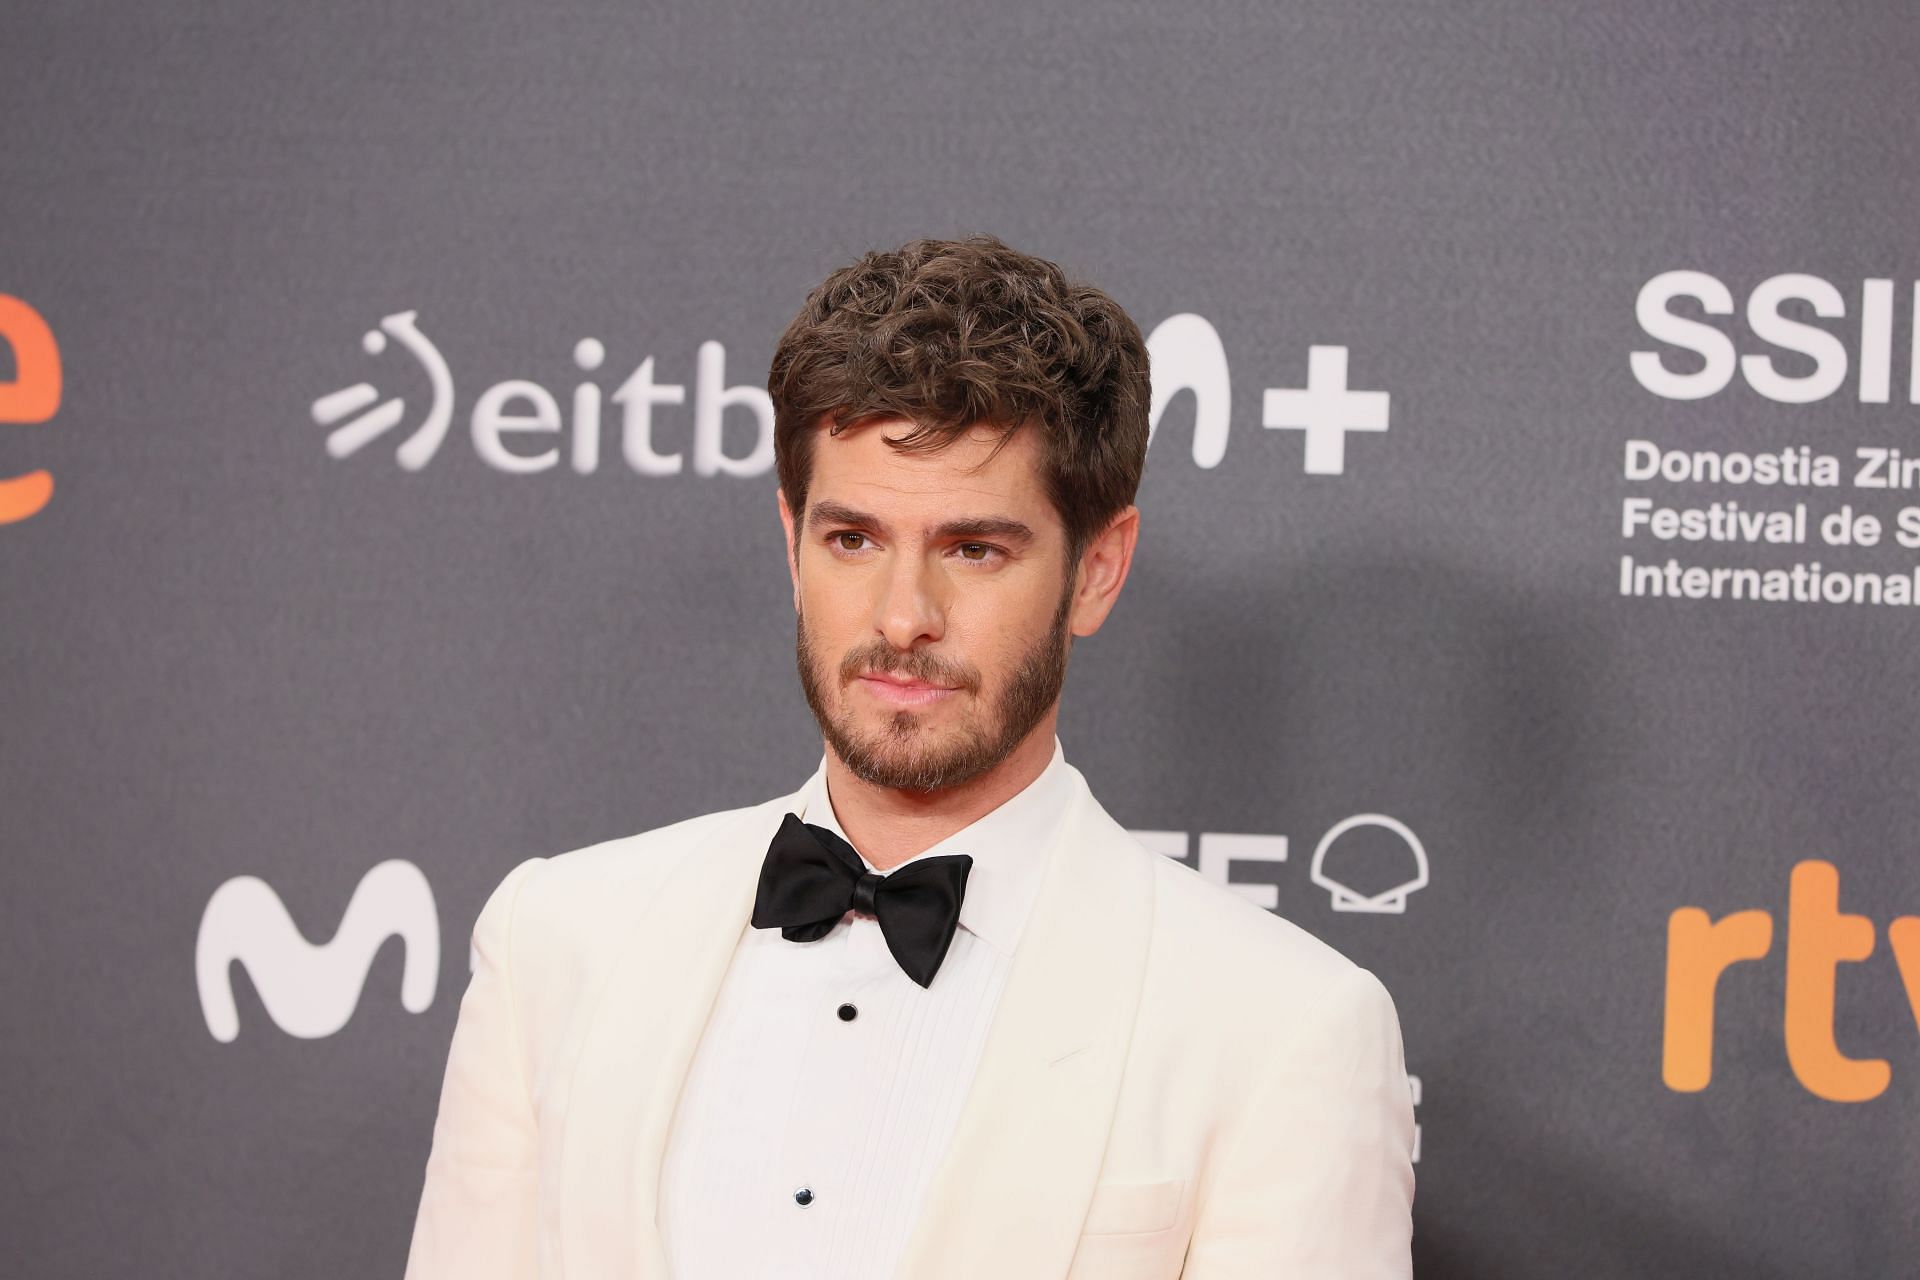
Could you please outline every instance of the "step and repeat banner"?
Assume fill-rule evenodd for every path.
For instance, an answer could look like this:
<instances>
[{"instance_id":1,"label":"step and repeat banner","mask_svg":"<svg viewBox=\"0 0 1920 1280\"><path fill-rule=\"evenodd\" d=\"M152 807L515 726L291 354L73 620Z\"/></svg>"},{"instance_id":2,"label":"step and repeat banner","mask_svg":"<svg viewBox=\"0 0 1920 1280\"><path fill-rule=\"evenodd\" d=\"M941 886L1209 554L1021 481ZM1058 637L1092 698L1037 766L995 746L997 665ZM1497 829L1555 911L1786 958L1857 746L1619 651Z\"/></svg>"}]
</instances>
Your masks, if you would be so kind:
<instances>
[{"instance_id":1,"label":"step and repeat banner","mask_svg":"<svg viewBox=\"0 0 1920 1280\"><path fill-rule=\"evenodd\" d=\"M1423 1278L1911 1275L1920 1234L1920 628L1919 25L1910 4L1539 2L862 5L77 3L9 13L0 49L0 825L6 1272L25 1277L327 1277L401 1272L477 911L514 863L791 790L822 751L796 682L764 380L774 341L815 281L861 252L920 236L990 232L1108 289L1151 335L1155 415L1135 573L1109 626L1075 649L1059 736L1099 798L1150 846L1311 931L1378 973L1398 1001L1419 1128L1415 1269Z\"/></svg>"}]
</instances>

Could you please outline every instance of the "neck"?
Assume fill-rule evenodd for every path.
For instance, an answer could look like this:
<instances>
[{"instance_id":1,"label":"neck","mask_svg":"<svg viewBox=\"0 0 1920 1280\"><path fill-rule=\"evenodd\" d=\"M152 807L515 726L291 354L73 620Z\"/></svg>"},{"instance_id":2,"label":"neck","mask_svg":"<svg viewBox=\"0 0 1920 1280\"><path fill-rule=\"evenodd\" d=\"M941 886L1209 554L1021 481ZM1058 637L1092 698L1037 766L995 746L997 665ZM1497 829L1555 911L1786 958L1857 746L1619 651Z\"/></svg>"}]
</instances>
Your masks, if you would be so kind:
<instances>
[{"instance_id":1,"label":"neck","mask_svg":"<svg viewBox=\"0 0 1920 1280\"><path fill-rule=\"evenodd\" d=\"M909 791L877 786L854 776L830 747L826 753L827 781L833 812L850 843L880 871L886 872L981 818L1015 796L1042 773L1052 758L1057 712L1051 712L992 770L967 782L935 792Z\"/></svg>"}]
</instances>

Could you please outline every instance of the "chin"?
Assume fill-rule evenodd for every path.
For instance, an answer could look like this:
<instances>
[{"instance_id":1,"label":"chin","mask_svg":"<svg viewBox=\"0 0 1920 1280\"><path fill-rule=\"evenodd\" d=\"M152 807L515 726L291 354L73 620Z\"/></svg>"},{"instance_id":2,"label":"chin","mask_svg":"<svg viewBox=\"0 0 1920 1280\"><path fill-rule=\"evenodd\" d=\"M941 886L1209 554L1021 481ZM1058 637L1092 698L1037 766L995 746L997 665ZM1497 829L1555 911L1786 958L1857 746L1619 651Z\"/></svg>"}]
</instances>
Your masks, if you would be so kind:
<instances>
[{"instance_id":1,"label":"chin","mask_svg":"<svg viewBox=\"0 0 1920 1280\"><path fill-rule=\"evenodd\" d=\"M938 734L929 725L930 715L924 711L898 710L878 715L860 726L862 736L872 749L897 758L919 758L945 745L950 734Z\"/></svg>"},{"instance_id":2,"label":"chin","mask_svg":"<svg viewBox=\"0 0 1920 1280\"><path fill-rule=\"evenodd\" d=\"M925 712L896 711L842 726L855 730L847 736L861 743L868 753L879 759L902 765L940 758L969 742L968 735L956 727L938 731L927 724Z\"/></svg>"}]
</instances>

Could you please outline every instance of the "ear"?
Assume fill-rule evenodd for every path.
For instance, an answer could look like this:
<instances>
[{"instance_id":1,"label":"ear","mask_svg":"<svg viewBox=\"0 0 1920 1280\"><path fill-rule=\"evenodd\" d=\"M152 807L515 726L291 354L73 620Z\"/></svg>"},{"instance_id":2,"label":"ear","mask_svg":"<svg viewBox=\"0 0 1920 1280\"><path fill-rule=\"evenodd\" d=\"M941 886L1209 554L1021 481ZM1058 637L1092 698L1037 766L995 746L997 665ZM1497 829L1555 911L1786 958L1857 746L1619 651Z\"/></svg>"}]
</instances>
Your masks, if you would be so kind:
<instances>
[{"instance_id":1,"label":"ear","mask_svg":"<svg viewBox=\"0 0 1920 1280\"><path fill-rule=\"evenodd\" d=\"M778 508L785 535L786 559L793 590L793 598L796 614L800 609L799 588L797 566L796 533L795 521L786 499L784 491L776 489Z\"/></svg>"},{"instance_id":2,"label":"ear","mask_svg":"<svg viewBox=\"0 0 1920 1280\"><path fill-rule=\"evenodd\" d=\"M1139 513L1136 506L1130 505L1088 543L1076 568L1076 582L1069 618L1072 633L1076 636L1090 636L1097 631L1113 608L1129 571L1138 533Z\"/></svg>"}]
</instances>

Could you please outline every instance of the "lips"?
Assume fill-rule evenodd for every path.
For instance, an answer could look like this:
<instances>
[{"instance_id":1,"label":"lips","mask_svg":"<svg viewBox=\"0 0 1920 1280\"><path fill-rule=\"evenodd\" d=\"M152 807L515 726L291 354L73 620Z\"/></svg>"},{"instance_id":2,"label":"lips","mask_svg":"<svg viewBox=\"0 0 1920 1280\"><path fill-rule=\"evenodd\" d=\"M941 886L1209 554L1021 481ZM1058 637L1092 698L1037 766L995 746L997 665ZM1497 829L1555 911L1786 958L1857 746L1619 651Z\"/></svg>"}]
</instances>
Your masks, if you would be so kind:
<instances>
[{"instance_id":1,"label":"lips","mask_svg":"<svg viewBox=\"0 0 1920 1280\"><path fill-rule=\"evenodd\" d=\"M951 686L941 686L928 682L906 679L885 673L866 673L861 679L879 682L905 690L915 691L950 690Z\"/></svg>"},{"instance_id":2,"label":"lips","mask_svg":"<svg viewBox=\"0 0 1920 1280\"><path fill-rule=\"evenodd\" d=\"M923 705L936 702L952 694L955 689L920 681L899 679L890 675L875 673L859 677L856 683L874 697L892 705Z\"/></svg>"}]
</instances>

